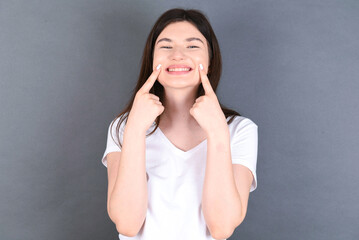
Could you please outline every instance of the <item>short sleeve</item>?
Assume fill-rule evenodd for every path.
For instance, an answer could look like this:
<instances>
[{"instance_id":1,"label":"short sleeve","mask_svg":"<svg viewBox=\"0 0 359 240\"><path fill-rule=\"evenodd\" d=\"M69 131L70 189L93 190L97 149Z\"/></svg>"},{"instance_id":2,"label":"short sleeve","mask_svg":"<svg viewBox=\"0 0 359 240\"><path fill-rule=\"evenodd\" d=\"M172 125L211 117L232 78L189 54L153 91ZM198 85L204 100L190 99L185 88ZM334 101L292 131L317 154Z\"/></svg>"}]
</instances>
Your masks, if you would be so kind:
<instances>
[{"instance_id":1,"label":"short sleeve","mask_svg":"<svg viewBox=\"0 0 359 240\"><path fill-rule=\"evenodd\" d=\"M116 118L115 120L111 121L111 123L109 125L107 133L107 139L106 148L101 161L104 166L107 167L107 154L111 152L121 152L121 148L117 138L116 130L118 122L119 122L120 118ZM125 120L121 123L121 125L119 131L119 136L122 144L123 142L123 135ZM111 128L111 126L112 122L114 122L112 126ZM112 131L112 135L111 137L111 133Z\"/></svg>"},{"instance_id":2,"label":"short sleeve","mask_svg":"<svg viewBox=\"0 0 359 240\"><path fill-rule=\"evenodd\" d=\"M235 122L231 129L232 130L231 143L231 148L232 164L240 164L246 166L252 173L254 178L250 189L250 192L254 191L257 187L257 181L256 168L257 162L258 140L258 127L253 121L249 119L244 117L240 118L237 117Z\"/></svg>"}]
</instances>

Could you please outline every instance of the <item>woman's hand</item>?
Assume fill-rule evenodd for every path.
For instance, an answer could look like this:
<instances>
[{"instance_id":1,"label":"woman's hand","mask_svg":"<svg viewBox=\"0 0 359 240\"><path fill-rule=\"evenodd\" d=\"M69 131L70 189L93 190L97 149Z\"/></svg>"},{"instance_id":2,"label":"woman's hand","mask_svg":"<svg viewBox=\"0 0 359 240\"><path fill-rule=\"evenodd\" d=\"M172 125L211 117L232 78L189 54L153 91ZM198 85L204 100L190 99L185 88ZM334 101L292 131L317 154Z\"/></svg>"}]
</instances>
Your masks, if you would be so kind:
<instances>
[{"instance_id":1,"label":"woman's hand","mask_svg":"<svg viewBox=\"0 0 359 240\"><path fill-rule=\"evenodd\" d=\"M146 132L153 123L157 117L164 111L164 107L160 101L159 102L159 97L153 94L149 93L149 92L156 80L161 71L161 64L159 64L149 77L142 87L137 92L133 103L132 108L129 114L128 120L138 128Z\"/></svg>"},{"instance_id":2,"label":"woman's hand","mask_svg":"<svg viewBox=\"0 0 359 240\"><path fill-rule=\"evenodd\" d=\"M223 129L228 128L226 119L224 114L221 108L216 95L212 88L208 78L206 74L203 69L203 65L201 63L198 69L199 69L199 73L200 77L205 93L206 94L197 98L194 104L190 110L190 114L194 117L203 130L206 132L207 136L215 131Z\"/></svg>"}]
</instances>

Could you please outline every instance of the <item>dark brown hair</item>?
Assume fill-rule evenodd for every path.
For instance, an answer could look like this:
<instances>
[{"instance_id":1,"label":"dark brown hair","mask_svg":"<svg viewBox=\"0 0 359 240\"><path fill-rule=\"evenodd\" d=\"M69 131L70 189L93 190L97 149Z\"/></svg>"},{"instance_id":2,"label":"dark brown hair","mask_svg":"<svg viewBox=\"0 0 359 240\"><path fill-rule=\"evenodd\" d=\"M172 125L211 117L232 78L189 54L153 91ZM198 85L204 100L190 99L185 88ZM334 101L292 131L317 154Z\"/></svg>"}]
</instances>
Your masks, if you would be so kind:
<instances>
[{"instance_id":1,"label":"dark brown hair","mask_svg":"<svg viewBox=\"0 0 359 240\"><path fill-rule=\"evenodd\" d=\"M122 147L119 136L119 130L123 121L127 124L128 114L132 107L136 94L146 81L153 71L153 57L155 41L164 28L171 23L183 21L187 21L193 24L202 34L207 40L210 61L207 75L215 93L219 83L222 67L222 63L219 45L214 32L209 22L204 14L198 10L192 9L187 10L180 8L176 8L165 11L157 20L148 36L143 53L141 61L141 68L137 83L132 96L124 110L112 121L111 128L116 119L120 118L116 128L116 133L119 144ZM164 87L157 81L156 81L150 91L150 93L157 95L160 99L161 102L164 102ZM231 116L227 123L230 124L236 115L241 116L238 112L225 107L220 103L221 108L226 118ZM196 99L204 94L204 90L202 84L200 84L198 89ZM160 122L160 114L155 121L156 125L153 131L149 133L146 137L152 135L156 130Z\"/></svg>"}]
</instances>

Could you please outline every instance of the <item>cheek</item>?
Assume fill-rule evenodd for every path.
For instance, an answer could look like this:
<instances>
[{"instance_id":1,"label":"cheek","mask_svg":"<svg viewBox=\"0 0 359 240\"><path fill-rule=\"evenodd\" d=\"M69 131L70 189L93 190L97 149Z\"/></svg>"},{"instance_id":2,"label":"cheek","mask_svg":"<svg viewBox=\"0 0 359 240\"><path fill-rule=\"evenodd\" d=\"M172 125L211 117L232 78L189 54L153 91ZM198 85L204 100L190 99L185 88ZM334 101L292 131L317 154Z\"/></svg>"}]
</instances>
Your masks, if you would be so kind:
<instances>
[{"instance_id":1,"label":"cheek","mask_svg":"<svg viewBox=\"0 0 359 240\"><path fill-rule=\"evenodd\" d=\"M196 67L199 68L199 64L201 63L203 65L205 73L206 72L208 72L209 60L207 56L201 56L199 57L193 60L195 60ZM199 74L198 75L199 77Z\"/></svg>"},{"instance_id":2,"label":"cheek","mask_svg":"<svg viewBox=\"0 0 359 240\"><path fill-rule=\"evenodd\" d=\"M195 56L194 58L197 64L202 63L202 64L206 70L207 66L208 68L209 61L209 57L207 53L205 52L201 52L201 53Z\"/></svg>"},{"instance_id":3,"label":"cheek","mask_svg":"<svg viewBox=\"0 0 359 240\"><path fill-rule=\"evenodd\" d=\"M157 81L160 82L161 85L163 85L164 79L164 73L162 70L161 72L157 78Z\"/></svg>"},{"instance_id":4,"label":"cheek","mask_svg":"<svg viewBox=\"0 0 359 240\"><path fill-rule=\"evenodd\" d=\"M157 65L161 63L162 64L162 68L165 64L165 57L162 55L155 52L154 54L153 61L153 71L157 66Z\"/></svg>"}]
</instances>

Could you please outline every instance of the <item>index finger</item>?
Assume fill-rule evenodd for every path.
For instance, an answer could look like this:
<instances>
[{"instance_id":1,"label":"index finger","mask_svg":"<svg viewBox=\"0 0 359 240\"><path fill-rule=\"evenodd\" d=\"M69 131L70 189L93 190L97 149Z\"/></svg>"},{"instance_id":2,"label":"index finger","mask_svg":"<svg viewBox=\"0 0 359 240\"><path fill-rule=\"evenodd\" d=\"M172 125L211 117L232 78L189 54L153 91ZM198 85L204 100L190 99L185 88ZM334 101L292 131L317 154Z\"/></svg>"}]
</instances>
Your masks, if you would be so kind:
<instances>
[{"instance_id":1,"label":"index finger","mask_svg":"<svg viewBox=\"0 0 359 240\"><path fill-rule=\"evenodd\" d=\"M152 87L154 83L157 79L158 76L161 71L161 64L159 64L149 77L140 89L141 92L146 92L148 93Z\"/></svg>"},{"instance_id":2,"label":"index finger","mask_svg":"<svg viewBox=\"0 0 359 240\"><path fill-rule=\"evenodd\" d=\"M203 69L203 65L201 64L200 63L199 72L201 80L205 93L206 94L213 94L214 92L213 88L212 88L209 80Z\"/></svg>"}]
</instances>

